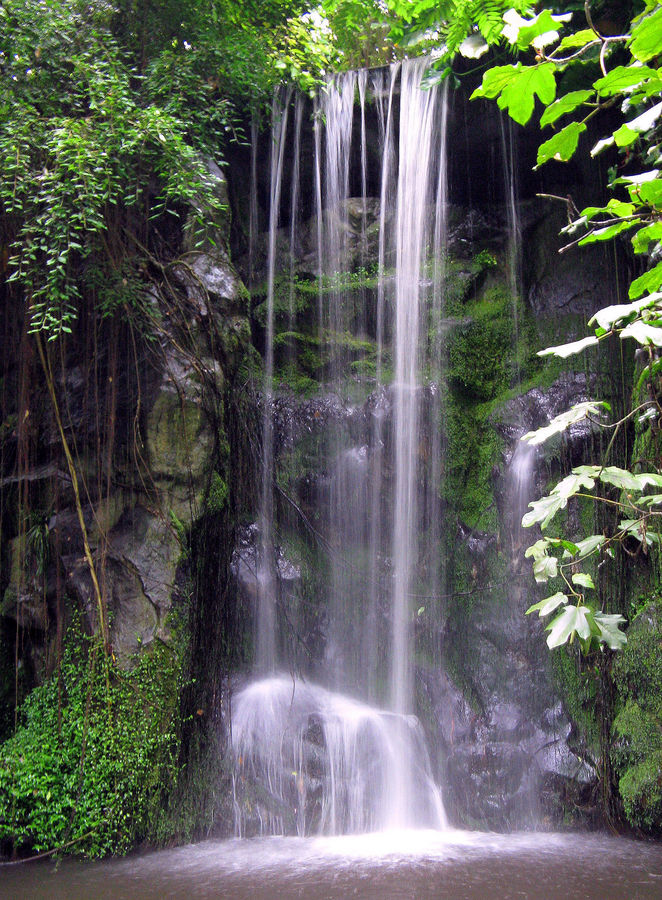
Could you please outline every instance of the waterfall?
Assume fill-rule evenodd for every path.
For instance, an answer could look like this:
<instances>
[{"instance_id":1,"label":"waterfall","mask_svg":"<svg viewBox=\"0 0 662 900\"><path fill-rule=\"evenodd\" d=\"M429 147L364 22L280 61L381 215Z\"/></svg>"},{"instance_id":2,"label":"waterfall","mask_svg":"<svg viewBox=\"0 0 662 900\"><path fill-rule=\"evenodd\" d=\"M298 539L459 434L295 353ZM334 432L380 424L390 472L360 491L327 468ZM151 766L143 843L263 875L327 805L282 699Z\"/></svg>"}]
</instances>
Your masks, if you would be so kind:
<instances>
[{"instance_id":1,"label":"waterfall","mask_svg":"<svg viewBox=\"0 0 662 900\"><path fill-rule=\"evenodd\" d=\"M274 97L272 112L273 141L271 151L271 179L269 233L267 265L267 316L265 340L265 368L263 397L262 472L260 520L260 548L257 573L257 591L258 603L256 619L256 669L266 672L274 671L276 663L276 604L277 584L275 574L273 484L273 363L274 328L274 291L276 256L276 231L278 226L288 114L292 93L291 87L285 91L284 98Z\"/></svg>"},{"instance_id":2,"label":"waterfall","mask_svg":"<svg viewBox=\"0 0 662 900\"><path fill-rule=\"evenodd\" d=\"M292 95L285 91L274 100L268 246L261 518L254 679L233 699L232 740L237 766L235 781L238 835L254 829L263 833L356 832L394 827L445 827L446 819L421 728L417 718L414 627L422 596L437 602L441 586L439 489L444 469L440 441L444 256L447 226L446 147L447 91L443 88L421 89L426 60L396 63L385 71L336 74L314 100L313 149L310 172L300 166L302 102L294 102L294 125L287 134ZM327 360L320 395L336 423L325 439L319 462L327 483L317 503L315 520L328 555L325 594L314 600L326 609L324 659L310 672L321 685L298 675L283 675L294 663L279 652L274 504L274 290L285 146L294 149L290 173L289 274L294 283L301 180L308 178L315 208L310 230L317 287L318 344ZM361 406L354 398L353 348L362 341L375 342L375 387ZM378 146L369 145L365 112L370 101L377 119ZM375 273L365 272L369 239L378 253ZM294 289L291 285L289 330L294 328ZM249 781L256 792L249 799L244 792Z\"/></svg>"},{"instance_id":3,"label":"waterfall","mask_svg":"<svg viewBox=\"0 0 662 900\"><path fill-rule=\"evenodd\" d=\"M508 266L508 285L512 300L513 315L515 375L516 383L520 383L519 319L518 303L522 293L522 277L521 264L522 232L518 208L516 170L516 158L511 119L501 115L500 122L503 178L507 221L508 246L506 255ZM506 478L506 492L508 500L510 534L514 553L520 552L525 541L521 521L532 498L535 472L536 447L518 440L509 465ZM518 424L519 437L528 430L527 423L521 420Z\"/></svg>"}]
</instances>

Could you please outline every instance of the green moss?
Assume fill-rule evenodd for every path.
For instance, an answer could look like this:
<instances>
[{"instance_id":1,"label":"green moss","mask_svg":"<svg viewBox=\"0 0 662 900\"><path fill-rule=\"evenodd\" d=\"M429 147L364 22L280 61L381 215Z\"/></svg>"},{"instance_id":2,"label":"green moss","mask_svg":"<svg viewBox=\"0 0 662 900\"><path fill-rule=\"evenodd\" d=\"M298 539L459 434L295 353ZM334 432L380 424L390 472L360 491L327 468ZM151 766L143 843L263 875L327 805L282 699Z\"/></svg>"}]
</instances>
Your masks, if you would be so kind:
<instances>
[{"instance_id":1,"label":"green moss","mask_svg":"<svg viewBox=\"0 0 662 900\"><path fill-rule=\"evenodd\" d=\"M612 761L619 780L619 788L628 820L633 825L647 831L659 832L662 826L662 601L656 598L641 609L628 631L628 642L614 662L614 680L618 697L618 711L614 721L614 739L612 751Z\"/></svg>"},{"instance_id":2,"label":"green moss","mask_svg":"<svg viewBox=\"0 0 662 900\"><path fill-rule=\"evenodd\" d=\"M596 675L592 665L586 663L580 655L577 647L561 647L551 655L552 667L555 684L562 698L564 707L573 722L577 725L593 756L598 759L600 751L600 725L596 712L596 698L597 684Z\"/></svg>"},{"instance_id":3,"label":"green moss","mask_svg":"<svg viewBox=\"0 0 662 900\"><path fill-rule=\"evenodd\" d=\"M222 511L226 506L228 501L229 491L227 483L215 470L212 474L210 485L206 500L207 510L212 513Z\"/></svg>"}]
</instances>

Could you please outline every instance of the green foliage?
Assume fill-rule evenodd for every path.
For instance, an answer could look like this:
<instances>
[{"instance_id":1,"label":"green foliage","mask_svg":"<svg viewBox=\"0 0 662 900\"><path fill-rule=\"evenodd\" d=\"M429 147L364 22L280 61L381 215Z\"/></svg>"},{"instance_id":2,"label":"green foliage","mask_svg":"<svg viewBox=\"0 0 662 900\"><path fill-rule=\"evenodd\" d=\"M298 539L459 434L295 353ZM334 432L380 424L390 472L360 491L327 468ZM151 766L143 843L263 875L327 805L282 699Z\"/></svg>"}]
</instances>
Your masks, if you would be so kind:
<instances>
[{"instance_id":1,"label":"green foliage","mask_svg":"<svg viewBox=\"0 0 662 900\"><path fill-rule=\"evenodd\" d=\"M416 44L425 46L431 43L442 44L444 49L443 58L445 62L458 51L468 56L478 56L481 51L477 51L475 38L479 36L483 45L500 41L504 13L513 8L519 12L526 12L531 4L526 0L440 0L418 0L412 3L407 0L387 0L387 8L398 18L392 23L392 38L407 47Z\"/></svg>"},{"instance_id":2,"label":"green foliage","mask_svg":"<svg viewBox=\"0 0 662 900\"><path fill-rule=\"evenodd\" d=\"M634 826L646 831L658 830L662 825L662 783L660 776L662 761L662 657L659 650L662 633L660 626L660 602L653 600L641 609L630 628L628 645L614 663L614 677L618 690L619 710L614 721L614 738L612 750L612 761L619 780L619 788L628 821Z\"/></svg>"},{"instance_id":3,"label":"green foliage","mask_svg":"<svg viewBox=\"0 0 662 900\"><path fill-rule=\"evenodd\" d=\"M214 210L219 204L202 161L186 134L195 128L178 116L182 107L147 105L134 85L135 74L128 66L104 15L95 7L80 3L7 0L0 9L0 59L5 73L0 83L0 167L5 175L0 182L0 204L11 238L10 280L21 291L30 310L31 328L53 339L72 328L85 291L83 272L100 272L109 279L119 264L127 265L149 221L167 212L176 213L180 204L201 205ZM128 245L129 254L122 254L120 247ZM151 93L158 94L158 78ZM130 296L119 294L120 303Z\"/></svg>"},{"instance_id":4,"label":"green foliage","mask_svg":"<svg viewBox=\"0 0 662 900\"><path fill-rule=\"evenodd\" d=\"M661 245L658 220L662 214L662 194L657 166L661 159L659 147L662 82L655 62L659 49L661 4L656 0L648 0L644 12L633 20L625 34L604 37L593 25L589 3L585 10L587 28L559 39L559 30L571 16L555 16L545 8L532 19L524 19L514 11L505 14L501 35L517 51L535 50L534 64L517 63L488 68L473 97L492 98L518 123L527 124L533 115L536 96L544 106L540 127L552 127L556 133L538 147L537 167L554 160L564 162L574 157L590 118L619 101L625 119L590 151L594 157L610 145L632 154L640 173L613 178L610 188L621 193L601 206L587 207L562 231L574 237L568 247L606 241L627 233L637 255L649 254L649 269L633 281L628 292L633 302L600 309L589 323L596 326L591 336L540 352L563 359L599 344L614 334L633 339L650 353L644 377L651 377L656 364L652 349L662 346L662 264L654 258ZM590 573L578 571L578 565L601 555L613 555L612 545L636 544L643 556L660 543L658 516L662 495L650 492L662 486L661 470L649 464L640 474L603 462L599 465L575 467L548 495L532 503L521 524L546 529L572 497L594 496L596 503L608 504L618 515L613 531L587 537L575 544L564 537L543 537L527 549L538 583L561 578L561 588L526 611L554 617L547 627L550 649L577 639L585 653L604 644L613 649L623 648L627 640L620 629L624 617L605 613L585 592L595 589ZM557 435L587 416L595 416L607 405L592 401L577 405L525 439L535 444ZM592 86L579 89L566 74L589 60L594 60L599 50L599 76L592 75ZM653 389L653 398L630 411L615 429L644 411L642 418L657 420L660 409ZM557 85L567 90L557 100Z\"/></svg>"},{"instance_id":5,"label":"green foliage","mask_svg":"<svg viewBox=\"0 0 662 900\"><path fill-rule=\"evenodd\" d=\"M94 856L124 853L153 833L161 810L163 791L175 781L179 739L178 710L179 666L172 651L160 645L141 654L130 672L112 664L110 695L107 699L101 647L77 634L75 629L69 632L59 680L55 676L31 693L20 708L20 724L14 736L0 746L0 842L20 852L52 850L69 843L69 851Z\"/></svg>"}]
</instances>

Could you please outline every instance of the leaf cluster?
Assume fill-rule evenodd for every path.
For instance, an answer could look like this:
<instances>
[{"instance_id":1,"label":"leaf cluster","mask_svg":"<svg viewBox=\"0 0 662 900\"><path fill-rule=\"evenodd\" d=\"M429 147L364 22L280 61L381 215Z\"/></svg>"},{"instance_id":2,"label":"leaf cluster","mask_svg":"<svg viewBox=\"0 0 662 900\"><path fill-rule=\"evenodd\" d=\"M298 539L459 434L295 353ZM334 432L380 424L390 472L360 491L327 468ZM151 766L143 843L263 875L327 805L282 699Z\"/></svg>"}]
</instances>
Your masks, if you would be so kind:
<instances>
[{"instance_id":1,"label":"leaf cluster","mask_svg":"<svg viewBox=\"0 0 662 900\"><path fill-rule=\"evenodd\" d=\"M619 104L624 121L590 150L593 158L610 146L618 149L640 171L612 178L610 187L617 194L604 204L577 211L566 197L570 222L563 231L574 238L562 251L627 235L631 239L633 254L645 261L646 270L629 285L629 301L598 310L591 320L593 335L539 352L565 359L611 337L632 338L646 350L649 361L640 378L651 378L658 372L657 350L662 344L662 228L661 151L662 81L657 64L662 33L662 3L649 0L624 34L603 35L593 22L589 3L585 6L586 28L575 29L561 39L560 32L569 18L544 9L528 20L513 12L505 14L502 34L515 51L529 53L528 61L489 67L473 97L492 99L519 124L528 124L538 103L543 106L539 126L555 131L538 149L537 168L553 160L565 162L573 157L592 117ZM646 553L658 545L662 476L658 470L636 474L628 469L604 464L577 466L544 497L532 503L521 523L526 527L537 525L544 531L572 497L584 497L609 506L618 514L613 533L588 536L577 544L562 537L543 537L527 549L538 583L560 578L563 588L528 609L544 617L556 613L547 628L550 648L578 639L584 653L602 644L617 650L625 644L622 616L606 614L585 593L595 589L591 574L580 570L583 562L612 555L615 544L629 553ZM537 445L588 417L603 428L599 417L608 404L587 400L522 439ZM567 72L590 59L598 73L590 86L557 94ZM650 424L662 413L653 389L650 400L630 411L615 429L634 418Z\"/></svg>"},{"instance_id":2,"label":"leaf cluster","mask_svg":"<svg viewBox=\"0 0 662 900\"><path fill-rule=\"evenodd\" d=\"M107 698L101 649L71 630L59 675L33 690L20 709L20 724L14 735L0 746L0 840L20 852L43 852L70 844L70 852L94 856L124 853L149 836L160 808L163 789L175 779L179 737L178 688L179 668L171 651L163 647L142 654L129 673L112 664L110 694Z\"/></svg>"}]
</instances>

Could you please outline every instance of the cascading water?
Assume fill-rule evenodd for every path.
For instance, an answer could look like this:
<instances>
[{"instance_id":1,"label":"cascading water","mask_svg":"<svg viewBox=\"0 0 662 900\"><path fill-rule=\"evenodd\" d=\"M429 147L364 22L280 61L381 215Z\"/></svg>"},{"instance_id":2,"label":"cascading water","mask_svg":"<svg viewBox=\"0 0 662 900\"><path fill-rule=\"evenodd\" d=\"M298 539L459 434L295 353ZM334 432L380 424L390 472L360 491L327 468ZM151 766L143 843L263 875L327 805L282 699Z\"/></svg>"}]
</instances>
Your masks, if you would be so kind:
<instances>
[{"instance_id":1,"label":"cascading water","mask_svg":"<svg viewBox=\"0 0 662 900\"><path fill-rule=\"evenodd\" d=\"M513 315L515 376L516 384L520 383L520 347L518 305L522 292L521 254L522 238L517 198L516 159L512 130L512 121L502 116L500 120L502 159L508 241L507 254L507 274L510 293L513 299ZM509 464L506 482L506 491L510 513L509 517L510 533L514 553L519 552L524 541L521 521L532 497L535 471L536 448L528 443L518 441ZM520 436L528 430L524 422L518 422Z\"/></svg>"},{"instance_id":2,"label":"cascading water","mask_svg":"<svg viewBox=\"0 0 662 900\"><path fill-rule=\"evenodd\" d=\"M420 597L437 593L441 582L439 557L440 403L438 386L429 380L440 372L443 257L446 227L445 154L446 94L443 88L421 89L427 62L417 59L374 74L350 72L334 78L315 102L313 177L315 254L319 297L319 346L326 350L326 404L340 423L327 442L319 469L326 468L328 485L319 501L317 517L329 553L327 595L316 601L327 610L324 663L316 673L333 691L297 677L274 673L291 668L292 661L278 656L274 571L273 424L274 298L276 243L290 96L274 104L267 291L261 537L255 670L262 678L246 685L233 699L232 741L237 761L236 790L249 779L257 792L249 805L237 799L237 831L345 833L396 827L446 827L445 815L416 712L413 628ZM375 390L360 410L350 394L354 344L370 338L375 343ZM352 289L352 272L367 280L364 264L371 226L377 233L378 269L371 277L374 291ZM368 152L365 111L367 94L372 93L379 123L379 154ZM299 177L299 105L295 108L293 181ZM355 94L359 94L359 140L353 139ZM291 209L290 248L296 243L296 210ZM379 200L368 198L369 186L376 187ZM292 183L289 196L298 198L300 188Z\"/></svg>"},{"instance_id":3,"label":"cascading water","mask_svg":"<svg viewBox=\"0 0 662 900\"><path fill-rule=\"evenodd\" d=\"M275 96L272 110L273 142L271 157L271 180L267 283L267 316L265 342L265 374L263 400L263 413L262 478L260 504L260 545L257 570L257 607L255 640L256 648L256 668L263 672L272 672L276 664L276 600L277 586L275 573L273 487L273 386L274 296L276 241L282 183L283 164L288 115L292 92L289 87L282 102Z\"/></svg>"}]
</instances>

